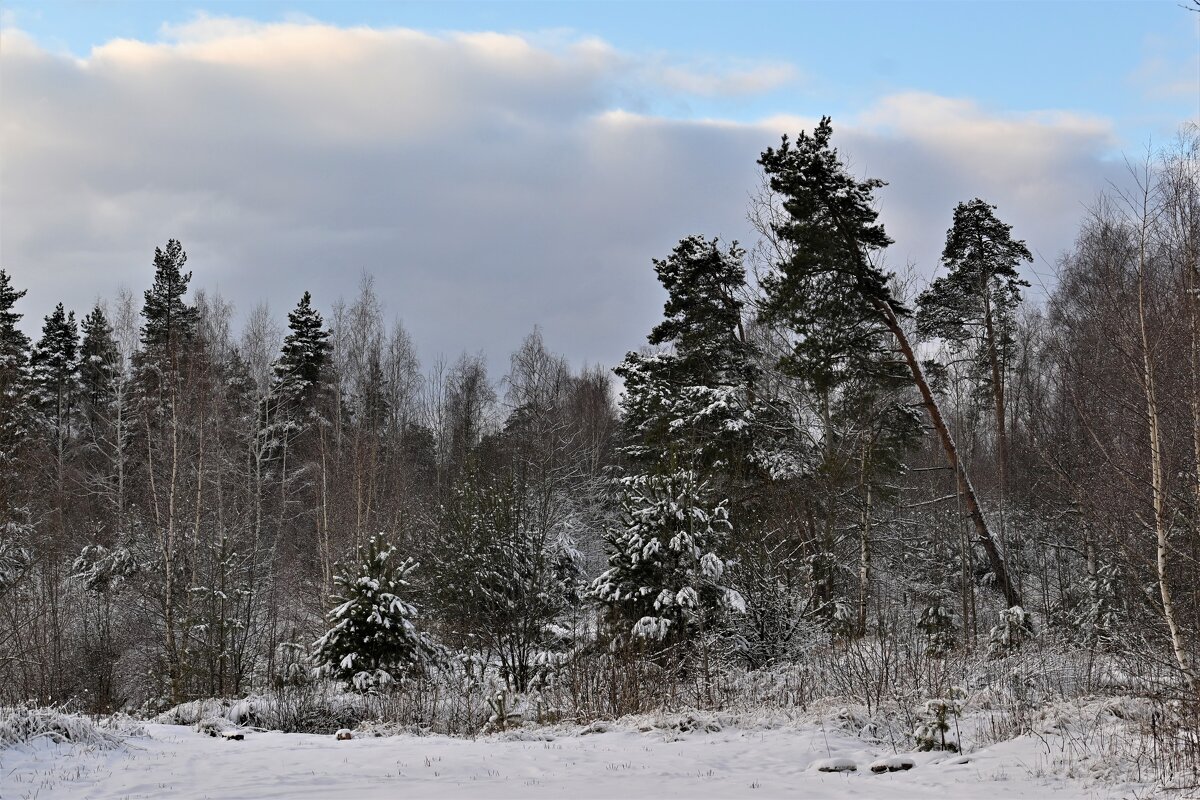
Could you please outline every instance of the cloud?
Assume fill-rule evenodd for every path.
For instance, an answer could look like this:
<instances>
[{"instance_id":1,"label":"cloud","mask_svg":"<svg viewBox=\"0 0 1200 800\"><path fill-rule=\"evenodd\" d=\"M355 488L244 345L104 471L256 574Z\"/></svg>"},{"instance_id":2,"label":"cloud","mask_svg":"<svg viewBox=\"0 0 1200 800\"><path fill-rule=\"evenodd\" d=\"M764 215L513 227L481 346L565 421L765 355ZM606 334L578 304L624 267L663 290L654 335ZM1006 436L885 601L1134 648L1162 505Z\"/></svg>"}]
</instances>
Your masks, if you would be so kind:
<instances>
[{"instance_id":1,"label":"cloud","mask_svg":"<svg viewBox=\"0 0 1200 800\"><path fill-rule=\"evenodd\" d=\"M245 311L266 298L280 317L307 288L326 309L370 270L391 313L402 318L425 356L485 349L498 366L535 323L541 325L550 345L576 360L611 364L640 343L661 312L662 297L649 264L694 231L748 242L747 197L757 183L756 157L784 132L811 126L818 115L745 121L664 119L649 112L657 92L722 95L765 91L800 74L785 65L701 63L647 78L649 59L621 52L596 39L338 27L302 20L269 24L201 16L186 25L165 28L159 41L111 40L82 59L47 52L16 30L5 30L0 55L5 111L0 127L0 261L30 293L22 308L37 318L61 300L80 311L122 283L137 290L149 283L153 248L172 236L183 240L197 285L218 289ZM1081 207L1108 179L1113 133L1105 121L1064 114L999 114L959 99L907 92L884 98L835 124L835 138L856 171L892 182L881 194L884 220L896 241L891 262L915 261L930 270L956 202L978 195L997 203L1018 234L1050 257L1069 244Z\"/></svg>"},{"instance_id":2,"label":"cloud","mask_svg":"<svg viewBox=\"0 0 1200 800\"><path fill-rule=\"evenodd\" d=\"M742 67L734 65L664 66L655 71L656 80L668 89L688 94L709 97L754 95L769 92L797 81L801 75L794 65L787 63L769 63Z\"/></svg>"},{"instance_id":3,"label":"cloud","mask_svg":"<svg viewBox=\"0 0 1200 800\"><path fill-rule=\"evenodd\" d=\"M1147 99L1158 101L1189 100L1194 101L1200 96L1200 53L1172 58L1159 51L1147 54L1143 60L1129 77L1129 82L1140 90ZM1200 108L1196 115L1200 118Z\"/></svg>"}]
</instances>

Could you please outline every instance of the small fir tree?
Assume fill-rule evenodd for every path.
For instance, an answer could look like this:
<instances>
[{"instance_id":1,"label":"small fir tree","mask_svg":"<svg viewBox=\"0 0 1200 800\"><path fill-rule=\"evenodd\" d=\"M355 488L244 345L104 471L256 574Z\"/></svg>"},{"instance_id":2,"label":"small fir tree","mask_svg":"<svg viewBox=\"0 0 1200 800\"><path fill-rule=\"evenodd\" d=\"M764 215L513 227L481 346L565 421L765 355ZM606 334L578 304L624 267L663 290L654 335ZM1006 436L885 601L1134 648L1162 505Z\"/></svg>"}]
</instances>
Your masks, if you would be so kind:
<instances>
[{"instance_id":1,"label":"small fir tree","mask_svg":"<svg viewBox=\"0 0 1200 800\"><path fill-rule=\"evenodd\" d=\"M1019 650L1029 636L1030 628L1026 613L1022 607L1014 606L1000 612L998 624L992 628L989 634L988 655L992 658L1001 658Z\"/></svg>"},{"instance_id":2,"label":"small fir tree","mask_svg":"<svg viewBox=\"0 0 1200 800\"><path fill-rule=\"evenodd\" d=\"M947 596L939 594L930 599L922 610L917 626L922 633L925 640L924 652L931 657L945 657L957 644L958 627Z\"/></svg>"},{"instance_id":3,"label":"small fir tree","mask_svg":"<svg viewBox=\"0 0 1200 800\"><path fill-rule=\"evenodd\" d=\"M944 751L957 752L961 748L956 737L949 737L951 716L956 719L963 709L965 704L966 693L959 687L952 687L947 697L931 699L924 704L923 717L913 733L917 751Z\"/></svg>"},{"instance_id":4,"label":"small fir tree","mask_svg":"<svg viewBox=\"0 0 1200 800\"><path fill-rule=\"evenodd\" d=\"M606 534L610 567L592 583L591 593L620 619L633 622L630 632L636 637L660 641L685 639L693 632L710 629L717 615L724 610L742 611L745 605L741 595L723 583L727 563L718 555L731 531L726 500L715 502L709 497L709 487L692 471L680 470L664 475L639 475L622 479L622 523Z\"/></svg>"},{"instance_id":5,"label":"small fir tree","mask_svg":"<svg viewBox=\"0 0 1200 800\"><path fill-rule=\"evenodd\" d=\"M407 578L418 566L410 558L400 563L395 549L380 536L373 536L357 552L357 563L353 568L339 573L335 579L337 605L327 614L332 627L314 643L316 660L326 672L356 691L367 692L386 687L399 678L424 671L436 665L442 657L441 648L426 634L415 627L418 609L404 598L412 592Z\"/></svg>"},{"instance_id":6,"label":"small fir tree","mask_svg":"<svg viewBox=\"0 0 1200 800\"><path fill-rule=\"evenodd\" d=\"M1073 612L1070 619L1071 628L1077 641L1086 645L1104 648L1111 646L1123 623L1118 591L1121 577L1120 568L1114 564L1103 564L1095 570L1095 575L1087 577L1083 587L1086 595Z\"/></svg>"}]
</instances>

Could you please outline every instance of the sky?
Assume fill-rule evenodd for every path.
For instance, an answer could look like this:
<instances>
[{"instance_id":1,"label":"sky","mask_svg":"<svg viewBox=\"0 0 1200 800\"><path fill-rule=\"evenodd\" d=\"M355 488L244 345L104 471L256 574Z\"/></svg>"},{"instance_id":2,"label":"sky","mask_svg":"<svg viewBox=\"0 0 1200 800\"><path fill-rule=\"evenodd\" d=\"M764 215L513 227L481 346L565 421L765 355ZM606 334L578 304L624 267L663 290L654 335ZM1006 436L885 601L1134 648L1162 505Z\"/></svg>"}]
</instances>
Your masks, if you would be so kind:
<instances>
[{"instance_id":1,"label":"sky","mask_svg":"<svg viewBox=\"0 0 1200 800\"><path fill-rule=\"evenodd\" d=\"M351 300L364 272L372 275L387 312L410 332L424 361L483 351L500 374L512 349L537 324L549 348L581 363L612 365L642 344L664 301L650 263L693 232L754 244L746 213L760 177L755 161L762 150L830 114L838 147L856 174L889 182L877 195L882 219L894 240L887 263L923 278L933 274L954 204L978 196L987 199L1039 257L1027 270L1036 297L1053 285L1053 267L1097 193L1123 180L1126 159L1170 143L1184 122L1200 120L1200 17L1172 0L1129 2L754 3L278 2L0 2L0 264L28 294L20 306L31 334L58 300L81 313L124 286L138 293L151 283L153 248L178 237L188 252L194 287L219 292L244 315L265 301L280 322L306 289L326 313L340 296Z\"/></svg>"}]
</instances>

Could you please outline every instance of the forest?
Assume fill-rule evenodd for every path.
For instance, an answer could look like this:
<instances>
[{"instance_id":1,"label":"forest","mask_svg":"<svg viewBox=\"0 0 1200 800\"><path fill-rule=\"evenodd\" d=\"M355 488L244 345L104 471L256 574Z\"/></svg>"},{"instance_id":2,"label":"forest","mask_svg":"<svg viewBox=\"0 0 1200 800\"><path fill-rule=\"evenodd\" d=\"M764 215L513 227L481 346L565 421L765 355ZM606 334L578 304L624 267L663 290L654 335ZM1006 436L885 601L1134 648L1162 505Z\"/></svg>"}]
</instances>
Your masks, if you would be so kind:
<instances>
[{"instance_id":1,"label":"forest","mask_svg":"<svg viewBox=\"0 0 1200 800\"><path fill-rule=\"evenodd\" d=\"M124 290L88 309L29 309L11 274L0 269L0 702L149 716L192 701L267 698L294 730L331 730L369 717L444 733L468 733L525 719L590 721L661 709L796 708L835 698L873 720L894 720L920 747L946 747L946 709L964 700L999 710L1015 731L1051 703L1105 694L1138 697L1151 706L1155 749L1146 756L1162 774L1200 762L1200 262L1200 130L1128 163L1126 181L1091 199L1070 251L1043 265L988 198L966 198L945 213L947 231L940 264L888 267L889 238L875 196L884 181L852 174L828 118L760 153L762 181L746 210L759 239L743 244L691 233L669 253L645 254L666 295L662 318L616 369L570 365L534 327L499 377L480 353L420 364L411 336L388 316L419 300L380 297L366 274L350 300L302 296L283 322L262 305L240 316L219 294L195 290L184 243L171 238L154 251L144 293ZM1031 293L1030 266L1053 279ZM21 325L47 311L37 337Z\"/></svg>"}]
</instances>

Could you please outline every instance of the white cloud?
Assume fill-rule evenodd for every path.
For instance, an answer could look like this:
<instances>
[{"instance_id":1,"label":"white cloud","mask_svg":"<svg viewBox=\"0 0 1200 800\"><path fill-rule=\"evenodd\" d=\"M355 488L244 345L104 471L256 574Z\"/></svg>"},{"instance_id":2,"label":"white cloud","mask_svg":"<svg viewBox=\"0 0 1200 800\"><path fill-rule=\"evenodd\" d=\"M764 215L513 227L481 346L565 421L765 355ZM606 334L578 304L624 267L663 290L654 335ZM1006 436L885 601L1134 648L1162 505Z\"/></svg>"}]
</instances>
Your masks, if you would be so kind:
<instances>
[{"instance_id":1,"label":"white cloud","mask_svg":"<svg viewBox=\"0 0 1200 800\"><path fill-rule=\"evenodd\" d=\"M688 66L665 65L655 71L657 80L665 87L682 93L703 96L739 96L765 93L797 81L800 76L795 66L788 63L769 63L742 67L735 65L710 65Z\"/></svg>"},{"instance_id":2,"label":"white cloud","mask_svg":"<svg viewBox=\"0 0 1200 800\"><path fill-rule=\"evenodd\" d=\"M766 64L667 64L625 53L597 39L337 27L301 20L275 24L202 17L164 30L161 42L112 41L80 60L47 52L15 30L5 30L0 56L5 108L0 125L0 261L30 293L24 309L38 317L60 299L79 310L121 282L138 289L149 281L152 250L171 236L182 239L199 286L217 286L245 310L265 298L282 314L308 288L326 308L365 269L374 273L391 312L402 316L426 354L486 348L498 364L535 323L543 325L550 344L574 357L611 364L640 342L662 308L649 259L666 254L678 237L697 232L747 240L746 195L757 184L755 158L784 132L811 126L817 116L774 117L757 122L667 120L645 112L657 91L716 95L761 92L800 78L794 67ZM891 261L933 263L955 202L979 195L997 203L1018 234L1050 256L1069 243L1081 207L1106 179L1113 132L1104 121L1063 114L998 114L962 100L910 93L888 97L835 125L838 144L857 171L891 181L881 195L884 217L897 244Z\"/></svg>"}]
</instances>

